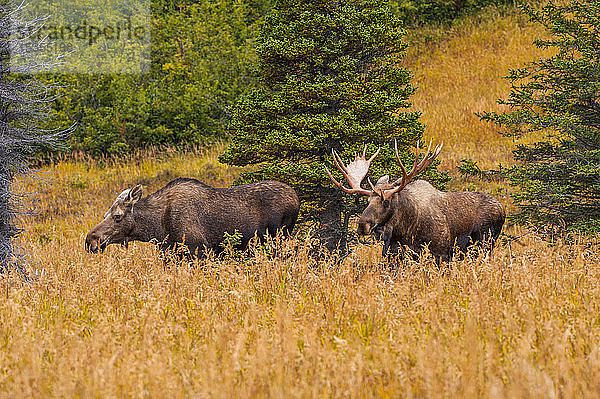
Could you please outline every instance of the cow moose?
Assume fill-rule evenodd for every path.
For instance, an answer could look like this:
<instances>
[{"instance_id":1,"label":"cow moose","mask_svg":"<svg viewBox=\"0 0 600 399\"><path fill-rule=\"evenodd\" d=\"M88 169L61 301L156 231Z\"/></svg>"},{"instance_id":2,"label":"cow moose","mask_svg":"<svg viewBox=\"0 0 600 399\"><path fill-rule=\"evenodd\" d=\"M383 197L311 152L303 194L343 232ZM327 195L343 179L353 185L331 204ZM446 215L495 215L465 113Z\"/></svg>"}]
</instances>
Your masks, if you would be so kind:
<instances>
[{"instance_id":1,"label":"cow moose","mask_svg":"<svg viewBox=\"0 0 600 399\"><path fill-rule=\"evenodd\" d=\"M346 188L334 178L328 169L325 169L331 181L345 193L365 195L369 196L368 205L361 215L358 225L358 233L362 235L373 233L381 234L383 239L383 255L399 253L403 256L405 246L417 254L427 246L438 262L451 260L455 246L463 253L474 244L492 250L494 242L500 234L505 218L505 212L499 201L488 195L478 192L443 192L438 190L425 180L412 180L433 162L442 150L443 142L431 152L431 142L422 160L419 163L419 143L417 143L415 160L411 171L407 172L398 155L397 141L395 144L395 154L404 175L392 183L387 175L380 178L374 186L369 178L370 189L362 188L361 184L379 150L367 161L366 156L366 145L361 158L357 155L351 163L345 166L337 153L332 149L333 161L351 187Z\"/></svg>"},{"instance_id":2,"label":"cow moose","mask_svg":"<svg viewBox=\"0 0 600 399\"><path fill-rule=\"evenodd\" d=\"M244 250L251 238L256 235L261 239L267 234L274 236L280 229L285 237L291 233L299 214L299 200L295 191L286 184L275 181L265 181L228 188L214 188L196 179L188 178L180 178L170 181L166 186L152 194L142 198L142 189L140 185L124 190L117 198L100 223L86 235L85 246L90 253L105 249L107 245L115 243L127 245L129 241L157 241L162 249L172 248L178 243L184 243L193 255L202 256L205 249L210 249L217 253L221 252L221 246L225 233L232 234L237 230L241 235L241 241L236 248Z\"/></svg>"}]
</instances>

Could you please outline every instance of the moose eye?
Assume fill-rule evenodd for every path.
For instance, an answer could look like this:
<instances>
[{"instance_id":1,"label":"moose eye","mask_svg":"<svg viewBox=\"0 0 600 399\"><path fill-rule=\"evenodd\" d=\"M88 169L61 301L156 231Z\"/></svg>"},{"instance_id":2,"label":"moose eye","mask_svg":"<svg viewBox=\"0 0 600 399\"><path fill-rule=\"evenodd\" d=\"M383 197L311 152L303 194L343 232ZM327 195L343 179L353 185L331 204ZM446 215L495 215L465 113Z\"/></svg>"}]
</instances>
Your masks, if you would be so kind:
<instances>
[{"instance_id":1,"label":"moose eye","mask_svg":"<svg viewBox=\"0 0 600 399\"><path fill-rule=\"evenodd\" d=\"M113 216L114 221L118 223L119 222L122 220L122 215L118 214L117 214Z\"/></svg>"}]
</instances>

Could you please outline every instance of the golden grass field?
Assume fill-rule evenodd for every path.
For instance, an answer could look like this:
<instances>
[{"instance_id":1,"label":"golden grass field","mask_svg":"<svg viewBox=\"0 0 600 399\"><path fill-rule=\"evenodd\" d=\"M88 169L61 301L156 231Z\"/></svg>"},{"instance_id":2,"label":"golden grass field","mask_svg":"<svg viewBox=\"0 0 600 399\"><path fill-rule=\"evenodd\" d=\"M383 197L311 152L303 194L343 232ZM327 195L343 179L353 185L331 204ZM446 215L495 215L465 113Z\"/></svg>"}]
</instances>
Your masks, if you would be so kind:
<instances>
[{"instance_id":1,"label":"golden grass field","mask_svg":"<svg viewBox=\"0 0 600 399\"><path fill-rule=\"evenodd\" d=\"M87 254L82 247L86 232L98 222L121 189L140 182L148 194L178 176L198 177L215 186L229 186L239 171L217 163L224 144L211 149L185 152L151 151L117 162L70 158L44 168L49 184L23 183L26 189L39 191L38 216L26 220L22 243L39 278L24 284L15 276L0 277L0 397L220 397L442 397L575 398L600 396L600 245L589 238L550 246L531 233L508 245L499 244L491 258L471 256L440 269L428 255L392 270L382 264L379 245L360 245L349 258L316 260L308 254L309 239L300 233L292 240L271 242L246 254L232 253L223 258L183 263L161 258L153 244L133 243L128 249L112 245L102 254ZM408 53L405 65L415 70L415 82L421 88L414 98L415 107L422 109L428 136L446 140L441 167L455 175L456 162L469 156L487 166L510 162L512 144L476 118L471 112L495 109L495 100L507 95L506 69L542 55L529 44L544 32L510 13L502 16L493 11L458 24L449 37ZM497 183L491 186L458 178L451 185L453 189L478 187L494 194L509 206L508 189ZM527 231L508 225L506 231L519 235Z\"/></svg>"}]
</instances>

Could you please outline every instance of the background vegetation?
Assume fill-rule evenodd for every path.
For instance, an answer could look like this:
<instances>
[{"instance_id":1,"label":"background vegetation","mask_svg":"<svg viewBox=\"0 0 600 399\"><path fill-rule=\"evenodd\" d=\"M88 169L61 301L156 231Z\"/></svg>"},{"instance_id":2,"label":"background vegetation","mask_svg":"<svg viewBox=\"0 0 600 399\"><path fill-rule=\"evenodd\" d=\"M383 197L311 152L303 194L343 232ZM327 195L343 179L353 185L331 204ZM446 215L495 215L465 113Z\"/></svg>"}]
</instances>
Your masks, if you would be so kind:
<instances>
[{"instance_id":1,"label":"background vegetation","mask_svg":"<svg viewBox=\"0 0 600 399\"><path fill-rule=\"evenodd\" d=\"M231 115L231 109L240 95L256 87L258 76L254 67L257 61L256 40L260 27L273 4L273 0L208 0L192 1L152 0L152 52L149 74L138 75L106 74L101 75L67 74L48 76L49 80L65 85L64 96L55 103L56 117L66 125L76 124L76 129L70 140L73 149L96 156L122 155L133 149L154 145L188 145L211 143L226 136L226 127ZM390 5L407 26L425 23L450 23L461 15L475 12L486 5L508 3L504 0L471 0L460 2L442 0L390 1Z\"/></svg>"},{"instance_id":2,"label":"background vegetation","mask_svg":"<svg viewBox=\"0 0 600 399\"><path fill-rule=\"evenodd\" d=\"M463 0L459 1L453 0L389 0L389 3L399 16L401 20L405 21L407 26L419 26L450 22L464 15L475 13L488 6L500 6L510 4L514 4L514 0Z\"/></svg>"},{"instance_id":3,"label":"background vegetation","mask_svg":"<svg viewBox=\"0 0 600 399\"><path fill-rule=\"evenodd\" d=\"M187 265L161 260L152 244L133 244L127 249L112 245L104 254L86 254L83 249L84 234L97 223L121 189L141 182L150 193L178 175L198 177L216 186L229 186L241 171L217 162L224 144L208 150L138 152L115 162L78 153L45 166L52 186L27 180L24 190L41 192L38 217L28 219L22 244L38 261L39 280L26 284L4 274L0 280L0 397L88 396L337 397L597 397L600 392L600 320L600 257L599 238L579 238L569 245L559 242L549 247L533 233L497 247L492 258L469 258L439 270L428 256L417 262L406 261L394 272L380 265L380 246L362 245L344 261L334 258L317 261L307 255L305 236L257 250L243 259L237 256ZM445 140L440 167L457 177L450 182L452 189L479 188L497 196L510 208L509 190L497 182L483 182L460 177L455 168L462 156L483 160L484 166L511 162L512 139L498 135L493 127L473 116L472 111L502 109L495 101L509 93L506 70L547 54L530 44L545 32L518 15L492 9L475 17L462 18L450 29L425 28L409 36L418 46L412 47L402 64L414 71L419 90L414 95L414 109L422 110L426 136ZM526 231L509 225L506 232L518 236ZM268 256L277 245L280 256Z\"/></svg>"},{"instance_id":4,"label":"background vegetation","mask_svg":"<svg viewBox=\"0 0 600 399\"><path fill-rule=\"evenodd\" d=\"M249 67L256 61L254 42L258 26L268 8L268 2L223 0L191 2L158 1L153 2L152 35L152 52L149 72L144 74L104 74L100 75L72 74L53 75L47 78L64 84L63 97L56 101L55 107L58 119L77 126L71 140L72 148L95 156L108 155L122 155L133 149L149 146L206 144L223 137L230 106L241 93L254 84Z\"/></svg>"},{"instance_id":5,"label":"background vegetation","mask_svg":"<svg viewBox=\"0 0 600 399\"><path fill-rule=\"evenodd\" d=\"M510 184L519 190L512 196L519 211L510 217L512 221L529 225L539 233L550 238L575 231L593 233L600 230L600 131L598 126L600 107L598 99L600 91L600 56L598 51L600 44L597 27L600 22L600 6L596 1L584 0L557 6L551 3L538 9L523 8L531 20L543 25L552 36L546 40L537 40L535 44L541 49L549 49L553 56L532 62L521 68L511 70L508 78L511 83L511 96L500 102L510 108L506 112L482 112L482 120L494 122L502 128L501 133L509 137L538 137L534 143L519 144L513 152L517 165L496 172L510 179ZM472 165L471 173L480 174L476 165Z\"/></svg>"}]
</instances>

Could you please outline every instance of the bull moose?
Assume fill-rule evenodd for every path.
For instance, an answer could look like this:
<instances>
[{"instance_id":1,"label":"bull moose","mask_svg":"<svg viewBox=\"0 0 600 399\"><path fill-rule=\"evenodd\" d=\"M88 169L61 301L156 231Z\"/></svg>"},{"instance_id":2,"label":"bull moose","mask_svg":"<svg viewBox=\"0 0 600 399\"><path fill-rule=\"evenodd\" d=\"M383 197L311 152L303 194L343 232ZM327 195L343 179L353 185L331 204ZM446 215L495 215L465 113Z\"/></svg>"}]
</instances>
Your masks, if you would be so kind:
<instances>
[{"instance_id":1,"label":"bull moose","mask_svg":"<svg viewBox=\"0 0 600 399\"><path fill-rule=\"evenodd\" d=\"M299 200L295 191L286 184L275 181L266 181L227 188L214 188L196 179L188 178L180 178L170 181L166 186L152 194L142 198L142 189L140 185L124 190L117 198L100 223L93 228L86 236L85 247L90 252L104 250L108 244L118 243L126 245L130 241L157 241L163 249L172 248L178 243L184 243L192 254L200 256L206 248L219 253L222 249L220 245L224 238L225 233L232 234L237 230L241 235L241 241L236 248L242 249L246 247L250 239L256 235L261 239L266 234L275 235L279 229L285 236L291 233L299 214Z\"/></svg>"},{"instance_id":2,"label":"bull moose","mask_svg":"<svg viewBox=\"0 0 600 399\"><path fill-rule=\"evenodd\" d=\"M412 180L433 162L441 151L443 143L439 145L431 152L431 142L422 160L419 163L419 144L417 143L415 160L411 171L407 172L398 155L397 141L395 144L395 154L404 175L392 183L387 175L380 178L374 186L369 178L370 189L361 188L361 184L379 150L367 161L366 156L366 145L361 158L357 155L351 163L345 167L338 153L332 150L333 161L351 187L346 188L334 178L327 168L326 171L332 182L345 193L365 195L369 196L368 205L361 215L358 225L358 233L362 235L373 233L382 234L384 246L382 255L404 253L405 245L417 254L427 246L438 262L447 261L452 258L455 246L463 253L473 244L484 246L491 251L494 242L500 234L505 218L505 212L499 201L488 195L478 192L443 192L438 190L425 180Z\"/></svg>"}]
</instances>

